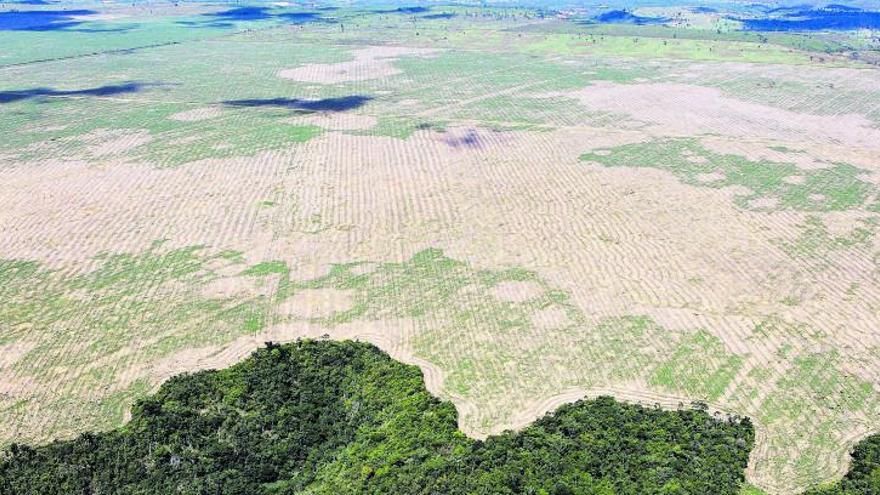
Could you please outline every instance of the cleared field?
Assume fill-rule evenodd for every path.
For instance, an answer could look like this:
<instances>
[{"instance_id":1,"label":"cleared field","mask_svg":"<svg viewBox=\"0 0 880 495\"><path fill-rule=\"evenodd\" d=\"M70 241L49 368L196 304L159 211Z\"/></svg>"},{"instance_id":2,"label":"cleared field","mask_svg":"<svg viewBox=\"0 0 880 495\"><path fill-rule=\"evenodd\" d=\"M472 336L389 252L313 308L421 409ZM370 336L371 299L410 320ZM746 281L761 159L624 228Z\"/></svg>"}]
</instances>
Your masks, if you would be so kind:
<instances>
[{"instance_id":1,"label":"cleared field","mask_svg":"<svg viewBox=\"0 0 880 495\"><path fill-rule=\"evenodd\" d=\"M572 34L570 25L517 10L438 8L425 12L301 12L264 8L253 15L236 12L115 12L128 18L89 21L94 32L0 32L0 271L0 443L65 438L88 428L108 429L125 421L129 405L177 372L233 364L267 340L287 341L302 337L361 338L424 370L429 391L457 404L462 430L479 437L522 426L561 403L599 394L673 407L695 401L752 418L758 431L748 481L770 493L792 493L845 472L849 448L880 425L880 280L877 233L880 223L880 72L857 61L778 44L710 36L694 40L606 32ZM116 39L99 30L127 23L139 24ZM95 48L75 49L72 40L90 36ZM65 46L61 53L47 53L46 43Z\"/></svg>"}]
</instances>

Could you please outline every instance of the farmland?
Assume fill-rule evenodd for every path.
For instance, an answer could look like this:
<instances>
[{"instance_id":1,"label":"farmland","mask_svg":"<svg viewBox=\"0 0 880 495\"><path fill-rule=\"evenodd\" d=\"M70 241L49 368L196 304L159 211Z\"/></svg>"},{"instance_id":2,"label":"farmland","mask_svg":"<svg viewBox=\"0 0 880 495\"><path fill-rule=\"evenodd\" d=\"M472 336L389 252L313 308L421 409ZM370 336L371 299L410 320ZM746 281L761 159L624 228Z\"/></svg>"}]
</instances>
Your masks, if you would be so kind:
<instances>
[{"instance_id":1,"label":"farmland","mask_svg":"<svg viewBox=\"0 0 880 495\"><path fill-rule=\"evenodd\" d=\"M531 8L358 6L317 7L169 4L75 4L73 13L34 14L56 8L20 5L0 12L0 427L0 445L72 438L83 431L116 429L131 418L131 406L176 374L236 364L267 341L290 342L301 338L368 341L404 363L420 366L429 392L456 405L460 430L477 439L523 427L567 402L599 396L675 409L699 400L713 410L751 418L756 431L745 479L769 495L795 493L845 474L853 446L880 426L880 86L876 41L860 36L752 32L729 29L729 20L694 14L669 26L592 24Z\"/></svg>"}]
</instances>

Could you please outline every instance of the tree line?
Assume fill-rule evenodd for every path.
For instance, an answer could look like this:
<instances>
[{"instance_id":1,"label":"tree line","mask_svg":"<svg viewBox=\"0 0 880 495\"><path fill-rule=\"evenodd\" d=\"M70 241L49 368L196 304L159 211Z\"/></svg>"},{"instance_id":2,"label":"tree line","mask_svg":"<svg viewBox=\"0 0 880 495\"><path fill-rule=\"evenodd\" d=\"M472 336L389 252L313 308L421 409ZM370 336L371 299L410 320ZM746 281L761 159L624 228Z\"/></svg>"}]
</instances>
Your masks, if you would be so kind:
<instances>
[{"instance_id":1,"label":"tree line","mask_svg":"<svg viewBox=\"0 0 880 495\"><path fill-rule=\"evenodd\" d=\"M754 439L754 428L747 418L712 416L701 407L671 411L622 403L607 396L565 405L518 432L506 432L482 441L468 438L458 429L456 408L428 394L419 368L395 362L378 349L365 343L303 340L285 345L268 344L244 361L229 368L180 375L169 380L155 394L134 404L131 421L114 431L86 434L41 446L11 445L0 454L0 493L7 495L93 494L278 495L311 494L474 494L595 495L654 494L737 495Z\"/></svg>"}]
</instances>

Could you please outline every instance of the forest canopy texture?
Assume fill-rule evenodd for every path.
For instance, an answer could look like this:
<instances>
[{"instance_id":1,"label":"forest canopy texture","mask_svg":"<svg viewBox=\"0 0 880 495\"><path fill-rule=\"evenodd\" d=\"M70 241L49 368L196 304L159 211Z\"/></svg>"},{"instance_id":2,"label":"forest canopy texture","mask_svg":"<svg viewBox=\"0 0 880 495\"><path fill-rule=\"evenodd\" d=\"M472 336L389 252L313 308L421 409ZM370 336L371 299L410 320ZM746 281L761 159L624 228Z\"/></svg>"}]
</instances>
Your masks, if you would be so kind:
<instances>
[{"instance_id":1,"label":"forest canopy texture","mask_svg":"<svg viewBox=\"0 0 880 495\"><path fill-rule=\"evenodd\" d=\"M119 430L85 435L39 447L12 445L0 456L0 493L7 494L461 494L718 494L738 494L755 435L749 419L714 417L701 408L670 411L620 403L608 397L565 405L519 432L508 432L479 442L459 432L454 405L436 399L426 391L419 368L398 363L371 345L353 342L301 341L285 345L268 344L242 363L223 370L180 375L166 382L156 394L135 404L131 421Z\"/></svg>"}]
</instances>

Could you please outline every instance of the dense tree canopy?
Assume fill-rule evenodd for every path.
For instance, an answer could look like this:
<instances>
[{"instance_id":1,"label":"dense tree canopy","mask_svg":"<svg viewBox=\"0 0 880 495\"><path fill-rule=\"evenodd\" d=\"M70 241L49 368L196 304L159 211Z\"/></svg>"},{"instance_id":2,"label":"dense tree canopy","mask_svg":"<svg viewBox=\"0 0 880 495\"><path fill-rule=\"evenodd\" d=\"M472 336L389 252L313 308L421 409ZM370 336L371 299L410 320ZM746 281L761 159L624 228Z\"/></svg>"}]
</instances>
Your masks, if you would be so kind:
<instances>
[{"instance_id":1,"label":"dense tree canopy","mask_svg":"<svg viewBox=\"0 0 880 495\"><path fill-rule=\"evenodd\" d=\"M519 432L510 432L481 441L469 439L457 429L454 405L434 398L426 391L418 368L397 363L373 346L355 342L302 341L282 346L270 344L245 361L228 369L181 375L166 382L156 394L135 404L131 422L116 431L84 434L74 439L37 447L11 445L0 458L0 493L7 494L403 494L736 494L742 482L754 431L748 419L714 417L700 408L672 411L624 404L607 397L566 405Z\"/></svg>"}]
</instances>

